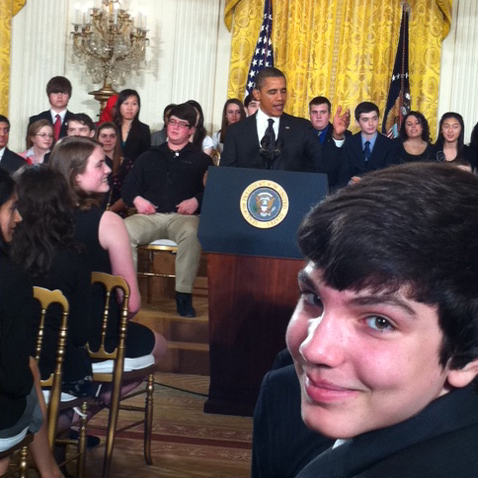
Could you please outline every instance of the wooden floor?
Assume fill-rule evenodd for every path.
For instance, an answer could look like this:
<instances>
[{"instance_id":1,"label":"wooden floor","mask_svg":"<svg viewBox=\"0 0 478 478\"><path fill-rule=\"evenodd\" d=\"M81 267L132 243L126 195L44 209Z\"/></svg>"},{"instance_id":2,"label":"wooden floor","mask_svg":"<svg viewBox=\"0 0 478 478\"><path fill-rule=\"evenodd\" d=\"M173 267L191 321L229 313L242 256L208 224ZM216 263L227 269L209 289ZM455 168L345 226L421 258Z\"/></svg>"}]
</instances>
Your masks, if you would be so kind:
<instances>
[{"instance_id":1,"label":"wooden floor","mask_svg":"<svg viewBox=\"0 0 478 478\"><path fill-rule=\"evenodd\" d=\"M145 464L142 453L142 428L128 430L116 440L111 476L115 478L129 477L133 476L143 478L153 477L172 478L205 477L218 478L250 476L251 445L252 433L252 418L203 414L203 406L207 396L209 378L205 376L157 373L155 379L154 427L152 445L153 465L149 466ZM98 447L88 451L87 459L86 476L93 478L100 477L104 448L104 432L98 432L103 440ZM128 412L121 411L119 415L128 421ZM97 417L99 421L106 421L106 415Z\"/></svg>"}]
</instances>

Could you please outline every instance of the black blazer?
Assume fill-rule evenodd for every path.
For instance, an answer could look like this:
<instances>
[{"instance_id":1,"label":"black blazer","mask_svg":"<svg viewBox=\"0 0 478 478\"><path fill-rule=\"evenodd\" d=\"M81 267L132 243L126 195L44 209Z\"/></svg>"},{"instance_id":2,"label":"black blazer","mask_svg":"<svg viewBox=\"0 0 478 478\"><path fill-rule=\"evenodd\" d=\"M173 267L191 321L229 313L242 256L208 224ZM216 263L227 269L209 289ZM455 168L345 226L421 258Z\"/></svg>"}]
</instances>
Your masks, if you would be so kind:
<instances>
[{"instance_id":1,"label":"black blazer","mask_svg":"<svg viewBox=\"0 0 478 478\"><path fill-rule=\"evenodd\" d=\"M338 186L343 186L347 184L353 176L362 176L371 171L375 170L382 169L393 164L398 164L397 148L396 143L379 133L376 139L370 160L365 162L362 146L361 133L359 132L347 138L343 146L338 181Z\"/></svg>"},{"instance_id":2,"label":"black blazer","mask_svg":"<svg viewBox=\"0 0 478 478\"><path fill-rule=\"evenodd\" d=\"M0 162L0 167L8 172L12 175L19 169L23 166L28 164L26 160L17 154L7 148L6 147L3 156Z\"/></svg>"},{"instance_id":3,"label":"black blazer","mask_svg":"<svg viewBox=\"0 0 478 478\"><path fill-rule=\"evenodd\" d=\"M132 125L125 143L121 140L122 149L124 158L128 159L134 162L139 155L151 149L151 135L149 126L140 122L138 123L133 123ZM121 125L118 125L119 130L121 135Z\"/></svg>"},{"instance_id":4,"label":"black blazer","mask_svg":"<svg viewBox=\"0 0 478 478\"><path fill-rule=\"evenodd\" d=\"M311 130L309 121L283 113L280 120L279 133L277 141L281 152L274 160L271 169L295 171L325 172L323 166L321 149L316 138ZM256 123L256 113L249 118L232 125L228 129L219 166L266 169L267 167L261 155Z\"/></svg>"},{"instance_id":5,"label":"black blazer","mask_svg":"<svg viewBox=\"0 0 478 478\"><path fill-rule=\"evenodd\" d=\"M29 119L28 128L36 121L43 119L45 119L53 125L52 120L50 109L37 115L31 116ZM73 113L67 110L64 119L61 126L59 138L67 136L67 127L69 119L73 116Z\"/></svg>"}]
</instances>

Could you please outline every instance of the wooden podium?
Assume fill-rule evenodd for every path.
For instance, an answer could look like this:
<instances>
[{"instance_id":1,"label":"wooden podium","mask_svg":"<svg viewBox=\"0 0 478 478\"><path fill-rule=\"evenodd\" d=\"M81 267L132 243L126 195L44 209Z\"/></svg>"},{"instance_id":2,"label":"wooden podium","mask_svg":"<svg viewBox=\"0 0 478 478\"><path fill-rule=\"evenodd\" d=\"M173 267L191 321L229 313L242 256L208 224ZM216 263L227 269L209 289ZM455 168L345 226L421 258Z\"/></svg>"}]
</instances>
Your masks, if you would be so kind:
<instances>
[{"instance_id":1,"label":"wooden podium","mask_svg":"<svg viewBox=\"0 0 478 478\"><path fill-rule=\"evenodd\" d=\"M325 196L327 189L327 177L320 174L233 168L210 168L202 208L198 235L204 251L208 253L209 315L210 345L210 383L209 396L204 407L204 412L239 415L252 415L263 377L270 368L277 353L285 348L285 331L298 299L297 273L303 266L303 259L297 247L295 238L298 227L303 217L313 204L317 203ZM251 224L244 218L244 192L251 189L250 184L269 184L272 180L285 194L288 210L282 222L270 228ZM252 207L256 209L257 200L252 197Z\"/></svg>"}]
</instances>

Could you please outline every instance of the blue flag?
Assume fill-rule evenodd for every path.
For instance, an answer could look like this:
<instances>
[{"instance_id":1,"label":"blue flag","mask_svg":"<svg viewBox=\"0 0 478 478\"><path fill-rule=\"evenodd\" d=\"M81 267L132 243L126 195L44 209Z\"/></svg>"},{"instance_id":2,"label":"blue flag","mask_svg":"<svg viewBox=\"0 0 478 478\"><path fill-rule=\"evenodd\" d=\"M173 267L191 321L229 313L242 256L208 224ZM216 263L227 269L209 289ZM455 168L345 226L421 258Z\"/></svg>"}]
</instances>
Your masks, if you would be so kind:
<instances>
[{"instance_id":1,"label":"blue flag","mask_svg":"<svg viewBox=\"0 0 478 478\"><path fill-rule=\"evenodd\" d=\"M265 0L263 19L259 36L251 63L246 84L246 96L251 93L255 83L255 78L259 71L266 67L273 67L274 65L272 45L271 34L272 36L272 0Z\"/></svg>"},{"instance_id":2,"label":"blue flag","mask_svg":"<svg viewBox=\"0 0 478 478\"><path fill-rule=\"evenodd\" d=\"M397 50L393 72L391 80L385 112L383 118L382 133L390 137L397 137L404 117L410 110L410 94L409 71L409 5L404 1L402 9L402 15L399 40Z\"/></svg>"}]
</instances>

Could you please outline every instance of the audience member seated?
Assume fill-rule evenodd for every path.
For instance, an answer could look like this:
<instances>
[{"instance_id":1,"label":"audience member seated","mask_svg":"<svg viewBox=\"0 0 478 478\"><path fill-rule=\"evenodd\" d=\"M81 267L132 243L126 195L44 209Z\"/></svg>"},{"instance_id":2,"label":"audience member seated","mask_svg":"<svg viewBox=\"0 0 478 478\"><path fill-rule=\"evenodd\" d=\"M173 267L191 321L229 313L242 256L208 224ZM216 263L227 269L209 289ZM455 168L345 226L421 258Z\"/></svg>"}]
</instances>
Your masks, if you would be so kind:
<instances>
[{"instance_id":1,"label":"audience member seated","mask_svg":"<svg viewBox=\"0 0 478 478\"><path fill-rule=\"evenodd\" d=\"M68 121L67 128L67 136L78 136L94 138L95 134L96 128L94 123L90 116L84 113L78 113L73 115L72 115Z\"/></svg>"},{"instance_id":2,"label":"audience member seated","mask_svg":"<svg viewBox=\"0 0 478 478\"><path fill-rule=\"evenodd\" d=\"M478 177L446 165L430 163L410 163L370 173L358 183L344 188L315 207L302 222L298 234L298 243L307 263L298 276L300 297L286 332L286 342L295 364L270 372L264 379L254 415L252 478L315 478L319 477L364 478L442 478L478 476L478 395L475 384L478 368L478 244L473 239L478 228Z\"/></svg>"},{"instance_id":3,"label":"audience member seated","mask_svg":"<svg viewBox=\"0 0 478 478\"><path fill-rule=\"evenodd\" d=\"M379 109L374 103L368 102L361 102L356 108L354 113L357 125L361 130L345 140L341 157L341 164L339 172L338 185L343 186L351 182L358 182L367 173L371 171L385 168L390 165L398 163L397 152L397 147L393 141L378 132L379 116Z\"/></svg>"},{"instance_id":4,"label":"audience member seated","mask_svg":"<svg viewBox=\"0 0 478 478\"><path fill-rule=\"evenodd\" d=\"M35 168L27 168L17 174L18 192L18 208L23 220L17 227L12 245L12 257L29 275L33 285L53 290L58 289L62 291L69 303L68 331L63 369L63 391L76 396L92 395L91 382L92 370L86 344L90 338L90 322L91 318L90 299L91 267L87 256L74 241L74 215L68 185L62 174L46 165L40 165ZM54 370L56 362L56 351L61 321L61 308L50 307L47 313L47 326L44 331L44 344L39 364L42 379L47 379ZM34 331L38 330L41 304L37 303L37 314L31 316Z\"/></svg>"},{"instance_id":5,"label":"audience member seated","mask_svg":"<svg viewBox=\"0 0 478 478\"><path fill-rule=\"evenodd\" d=\"M451 161L459 156L469 162L473 167L477 167L476 159L473 154L473 150L464 144L464 122L462 117L459 113L453 112L446 112L441 118L439 124L439 133L438 138L433 147L433 152L435 160L439 162L447 161Z\"/></svg>"},{"instance_id":6,"label":"audience member seated","mask_svg":"<svg viewBox=\"0 0 478 478\"><path fill-rule=\"evenodd\" d=\"M42 119L44 120L39 120L31 124L28 130L27 137L27 150L19 154L31 165L34 164L40 164L44 162L44 158L48 154L53 143L53 127L49 121Z\"/></svg>"},{"instance_id":7,"label":"audience member seated","mask_svg":"<svg viewBox=\"0 0 478 478\"><path fill-rule=\"evenodd\" d=\"M30 338L30 323L33 312L34 303L32 286L26 274L9 259L8 246L12 239L15 227L22 220L16 208L17 199L14 182L6 171L0 169L0 452L6 451L21 442L28 432L35 434L30 449L41 477L62 477L49 448L44 403L39 381L39 374L34 359L29 356L32 345ZM0 459L0 475L6 473L10 458Z\"/></svg>"},{"instance_id":8,"label":"audience member seated","mask_svg":"<svg viewBox=\"0 0 478 478\"><path fill-rule=\"evenodd\" d=\"M433 148L430 142L430 135L429 126L427 121L423 114L417 111L410 111L403 119L399 135L400 137L396 139L398 160L400 164L409 162L434 160Z\"/></svg>"},{"instance_id":9,"label":"audience member seated","mask_svg":"<svg viewBox=\"0 0 478 478\"><path fill-rule=\"evenodd\" d=\"M151 145L151 136L149 126L139 121L139 116L141 104L138 92L132 89L125 89L119 93L114 115L114 121L120 133L120 143L123 153L123 157L134 162L138 156L150 149Z\"/></svg>"},{"instance_id":10,"label":"audience member seated","mask_svg":"<svg viewBox=\"0 0 478 478\"><path fill-rule=\"evenodd\" d=\"M310 121L318 140L322 153L323 161L328 164L325 168L327 172L329 187L335 188L337 184L340 165L341 151L337 151L337 144L341 144L345 138L351 135L351 131L345 130L339 135L333 124L330 122L331 110L331 104L327 97L319 96L312 99L309 103L309 113ZM350 111L347 109L344 115L344 120L348 128L350 121ZM340 105L336 111L339 116L343 113ZM321 168L319 163L316 168Z\"/></svg>"},{"instance_id":11,"label":"audience member seated","mask_svg":"<svg viewBox=\"0 0 478 478\"><path fill-rule=\"evenodd\" d=\"M193 106L196 111L196 115L195 130L193 135L190 141L208 155L212 155L214 150L214 144L212 138L208 135L205 127L204 126L204 118L203 111L201 105L197 101L193 100L188 100L186 104Z\"/></svg>"},{"instance_id":12,"label":"audience member seated","mask_svg":"<svg viewBox=\"0 0 478 478\"><path fill-rule=\"evenodd\" d=\"M133 166L133 161L122 158L122 151L119 142L119 132L115 124L110 122L105 122L98 127L97 134L97 140L102 144L104 152L106 156L107 164L111 167L112 172L109 177L110 185L110 190L108 194L107 209L118 214L125 218L127 211L127 206L121 198L121 189L126 176Z\"/></svg>"},{"instance_id":13,"label":"audience member seated","mask_svg":"<svg viewBox=\"0 0 478 478\"><path fill-rule=\"evenodd\" d=\"M12 174L22 167L28 164L25 159L20 156L7 148L9 137L10 127L10 123L7 117L0 115L0 168Z\"/></svg>"},{"instance_id":14,"label":"audience member seated","mask_svg":"<svg viewBox=\"0 0 478 478\"><path fill-rule=\"evenodd\" d=\"M130 288L129 312L132 319L140 307L140 296L127 232L122 219L114 213L102 210L99 206L102 195L109 191L108 176L111 170L106 164L105 157L101 144L89 138L71 137L64 139L55 146L50 162L51 166L62 173L67 180L75 209L75 241L85 246L90 258L92 270L121 276L126 280ZM129 321L126 342L126 357L132 358L153 354L157 363L166 351L165 338L139 323ZM92 332L98 339L103 313L104 299L101 287L94 287L92 299ZM120 308L117 302L113 300L111 313L118 315L118 322L107 330L107 350L111 350L117 343ZM96 349L100 343L91 340L92 349Z\"/></svg>"},{"instance_id":15,"label":"audience member seated","mask_svg":"<svg viewBox=\"0 0 478 478\"><path fill-rule=\"evenodd\" d=\"M68 103L72 93L72 86L69 80L62 76L57 76L50 79L47 84L46 91L50 105L50 110L45 111L30 117L28 127L29 128L31 124L41 119L44 119L48 121L53 125L54 133L54 141L57 141L58 139L67 135L67 124L72 114L71 112L67 110Z\"/></svg>"},{"instance_id":16,"label":"audience member seated","mask_svg":"<svg viewBox=\"0 0 478 478\"><path fill-rule=\"evenodd\" d=\"M260 103L259 101L255 99L252 93L249 93L246 97L244 101L244 105L246 113L248 117L251 116L256 113L259 107Z\"/></svg>"},{"instance_id":17,"label":"audience member seated","mask_svg":"<svg viewBox=\"0 0 478 478\"><path fill-rule=\"evenodd\" d=\"M171 110L176 104L171 103L164 108L163 114L163 118L164 124L162 129L156 132L151 135L151 146L158 146L163 143L167 141L167 123L169 118L169 114Z\"/></svg>"},{"instance_id":18,"label":"audience member seated","mask_svg":"<svg viewBox=\"0 0 478 478\"><path fill-rule=\"evenodd\" d=\"M214 149L220 153L222 153L224 141L227 131L228 127L233 124L245 119L246 115L244 107L241 101L237 99L233 98L226 101L223 110L221 128L220 130L213 134L212 139L213 139Z\"/></svg>"},{"instance_id":19,"label":"audience member seated","mask_svg":"<svg viewBox=\"0 0 478 478\"><path fill-rule=\"evenodd\" d=\"M168 142L163 144L140 156L126 178L122 191L122 197L127 205L136 207L138 213L125 220L131 244L135 265L137 261L137 246L149 243L158 239L171 239L178 244L176 259L176 296L178 313L182 316L195 317L195 311L192 305L192 292L199 265L201 248L197 237L198 219L204 188L203 179L208 168L212 163L212 159L189 141L194 132L196 117L196 110L190 104L182 104L172 108L167 128Z\"/></svg>"}]
</instances>

